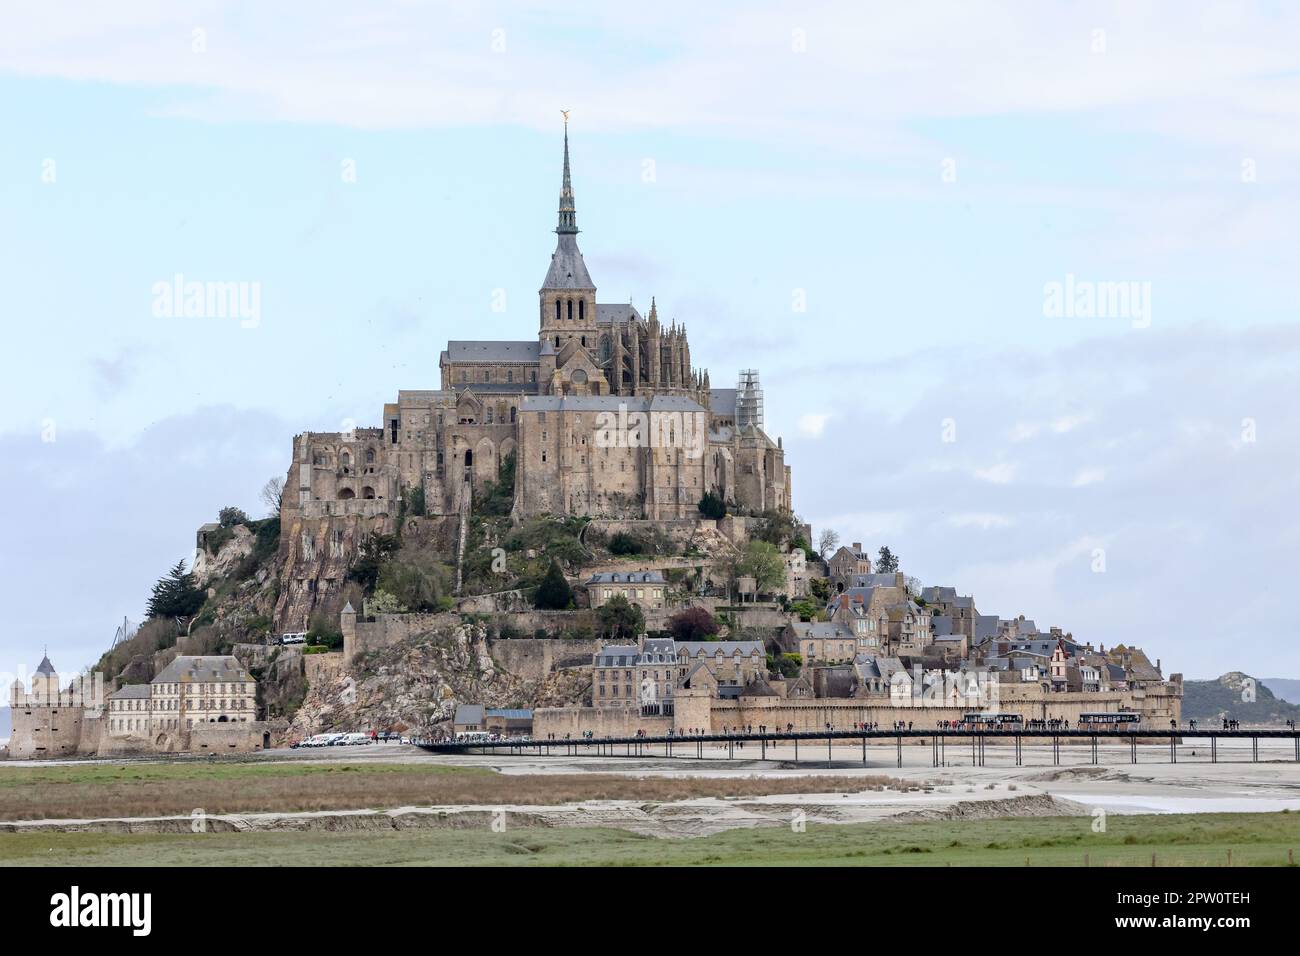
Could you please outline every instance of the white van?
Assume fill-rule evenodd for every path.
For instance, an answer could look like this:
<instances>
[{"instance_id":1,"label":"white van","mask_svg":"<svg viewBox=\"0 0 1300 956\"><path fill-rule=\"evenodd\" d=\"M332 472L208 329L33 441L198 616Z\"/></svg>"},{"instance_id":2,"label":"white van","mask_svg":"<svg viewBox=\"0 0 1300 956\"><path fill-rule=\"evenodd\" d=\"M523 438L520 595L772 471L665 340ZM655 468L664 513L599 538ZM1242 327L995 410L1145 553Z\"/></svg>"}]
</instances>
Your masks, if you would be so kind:
<instances>
[{"instance_id":1,"label":"white van","mask_svg":"<svg viewBox=\"0 0 1300 956\"><path fill-rule=\"evenodd\" d=\"M297 645L306 643L307 636L307 632L288 632L280 635L278 641L279 645Z\"/></svg>"}]
</instances>

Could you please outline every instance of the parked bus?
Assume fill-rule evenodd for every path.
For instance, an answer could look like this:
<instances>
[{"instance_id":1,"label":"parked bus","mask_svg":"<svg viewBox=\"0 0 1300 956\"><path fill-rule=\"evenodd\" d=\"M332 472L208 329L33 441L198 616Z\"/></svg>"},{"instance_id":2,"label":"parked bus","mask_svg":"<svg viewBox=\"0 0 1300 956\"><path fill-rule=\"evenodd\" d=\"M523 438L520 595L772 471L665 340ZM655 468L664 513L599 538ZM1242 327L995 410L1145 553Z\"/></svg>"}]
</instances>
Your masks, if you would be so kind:
<instances>
[{"instance_id":1,"label":"parked bus","mask_svg":"<svg viewBox=\"0 0 1300 956\"><path fill-rule=\"evenodd\" d=\"M1079 716L1078 726L1082 729L1119 729L1128 725L1140 723L1142 719L1142 715L1136 713L1120 712L1107 712L1103 713L1084 713Z\"/></svg>"},{"instance_id":2,"label":"parked bus","mask_svg":"<svg viewBox=\"0 0 1300 956\"><path fill-rule=\"evenodd\" d=\"M1019 729L1023 724L1023 718L1020 714L1007 713L991 714L980 712L966 713L962 719L962 726L967 729Z\"/></svg>"}]
</instances>

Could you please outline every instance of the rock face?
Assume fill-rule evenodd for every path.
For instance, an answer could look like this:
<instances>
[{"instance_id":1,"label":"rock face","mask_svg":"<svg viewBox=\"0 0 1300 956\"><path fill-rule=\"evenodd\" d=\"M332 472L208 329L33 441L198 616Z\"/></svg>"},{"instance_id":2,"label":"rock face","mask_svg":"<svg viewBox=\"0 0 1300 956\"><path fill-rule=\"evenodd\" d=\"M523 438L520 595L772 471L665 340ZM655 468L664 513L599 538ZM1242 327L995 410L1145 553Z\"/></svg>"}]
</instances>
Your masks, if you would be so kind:
<instances>
[{"instance_id":1,"label":"rock face","mask_svg":"<svg viewBox=\"0 0 1300 956\"><path fill-rule=\"evenodd\" d=\"M203 545L196 549L192 570L196 583L200 586L205 586L215 580L229 576L239 564L253 552L255 537L248 527L241 523L230 528L228 532L229 536L218 547L214 555Z\"/></svg>"},{"instance_id":2,"label":"rock face","mask_svg":"<svg viewBox=\"0 0 1300 956\"><path fill-rule=\"evenodd\" d=\"M404 729L423 734L451 733L451 721L458 703L481 703L489 707L543 707L571 705L590 698L590 674L582 670L557 670L539 678L523 678L497 666L485 629L480 625L458 623L358 657L351 670L323 676L324 680L311 685L291 724L290 737L301 737L329 730Z\"/></svg>"},{"instance_id":3,"label":"rock face","mask_svg":"<svg viewBox=\"0 0 1300 956\"><path fill-rule=\"evenodd\" d=\"M353 515L321 518L285 518L281 528L279 563L279 592L274 614L274 627L277 632L306 630L312 613L339 595L346 581L347 571L363 541L371 534L391 534L396 526L387 516L369 518Z\"/></svg>"}]
</instances>

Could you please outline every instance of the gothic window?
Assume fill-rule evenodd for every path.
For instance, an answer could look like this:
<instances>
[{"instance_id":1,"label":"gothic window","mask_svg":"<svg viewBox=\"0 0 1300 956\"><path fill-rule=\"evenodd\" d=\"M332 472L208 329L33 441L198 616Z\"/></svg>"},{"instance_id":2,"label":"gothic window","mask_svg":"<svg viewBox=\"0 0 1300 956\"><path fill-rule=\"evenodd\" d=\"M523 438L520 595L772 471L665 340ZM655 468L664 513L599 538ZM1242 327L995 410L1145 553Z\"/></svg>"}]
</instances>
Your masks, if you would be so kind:
<instances>
[{"instance_id":1,"label":"gothic window","mask_svg":"<svg viewBox=\"0 0 1300 956\"><path fill-rule=\"evenodd\" d=\"M506 379L507 383L513 383L513 370L508 369L506 373Z\"/></svg>"},{"instance_id":2,"label":"gothic window","mask_svg":"<svg viewBox=\"0 0 1300 956\"><path fill-rule=\"evenodd\" d=\"M581 337L581 345L585 347L586 347L587 343L587 340L585 335Z\"/></svg>"},{"instance_id":3,"label":"gothic window","mask_svg":"<svg viewBox=\"0 0 1300 956\"><path fill-rule=\"evenodd\" d=\"M561 303L558 297L555 301L555 321L558 322L561 320Z\"/></svg>"},{"instance_id":4,"label":"gothic window","mask_svg":"<svg viewBox=\"0 0 1300 956\"><path fill-rule=\"evenodd\" d=\"M537 380L537 374L535 370L530 370L530 381L535 384Z\"/></svg>"},{"instance_id":5,"label":"gothic window","mask_svg":"<svg viewBox=\"0 0 1300 956\"><path fill-rule=\"evenodd\" d=\"M573 300L568 298L567 303L567 317L570 322L573 318Z\"/></svg>"},{"instance_id":6,"label":"gothic window","mask_svg":"<svg viewBox=\"0 0 1300 956\"><path fill-rule=\"evenodd\" d=\"M510 406L509 419L510 423L515 423L517 410L515 406Z\"/></svg>"},{"instance_id":7,"label":"gothic window","mask_svg":"<svg viewBox=\"0 0 1300 956\"><path fill-rule=\"evenodd\" d=\"M579 319L580 321L584 320L585 316L585 300L579 299ZM585 346L585 338L583 343Z\"/></svg>"},{"instance_id":8,"label":"gothic window","mask_svg":"<svg viewBox=\"0 0 1300 956\"><path fill-rule=\"evenodd\" d=\"M554 344L557 349L560 347L560 338L557 334L554 339ZM557 304L558 307L558 301Z\"/></svg>"},{"instance_id":9,"label":"gothic window","mask_svg":"<svg viewBox=\"0 0 1300 956\"><path fill-rule=\"evenodd\" d=\"M366 462L369 464L373 464L375 461L375 451L372 449L368 449L366 453Z\"/></svg>"}]
</instances>

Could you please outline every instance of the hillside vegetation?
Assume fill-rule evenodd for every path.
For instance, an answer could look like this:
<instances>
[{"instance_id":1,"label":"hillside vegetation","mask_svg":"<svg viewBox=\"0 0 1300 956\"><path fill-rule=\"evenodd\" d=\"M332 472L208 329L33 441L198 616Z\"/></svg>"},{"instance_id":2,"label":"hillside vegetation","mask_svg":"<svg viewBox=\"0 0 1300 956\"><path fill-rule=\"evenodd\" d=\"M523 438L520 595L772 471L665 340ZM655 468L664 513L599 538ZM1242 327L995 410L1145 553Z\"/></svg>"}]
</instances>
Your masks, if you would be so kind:
<instances>
[{"instance_id":1,"label":"hillside vegetation","mask_svg":"<svg viewBox=\"0 0 1300 956\"><path fill-rule=\"evenodd\" d=\"M1229 672L1216 680L1202 681L1185 681L1182 713L1184 720L1194 719L1203 722L1215 722L1223 719L1238 720L1244 725L1268 725L1283 726L1287 720L1300 721L1300 707L1279 699L1259 680L1240 672Z\"/></svg>"}]
</instances>

